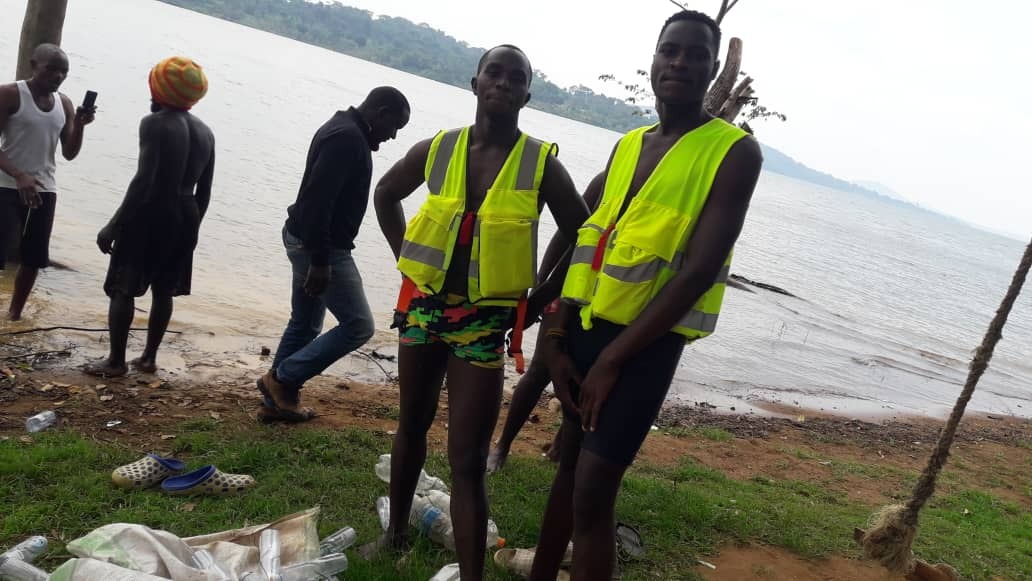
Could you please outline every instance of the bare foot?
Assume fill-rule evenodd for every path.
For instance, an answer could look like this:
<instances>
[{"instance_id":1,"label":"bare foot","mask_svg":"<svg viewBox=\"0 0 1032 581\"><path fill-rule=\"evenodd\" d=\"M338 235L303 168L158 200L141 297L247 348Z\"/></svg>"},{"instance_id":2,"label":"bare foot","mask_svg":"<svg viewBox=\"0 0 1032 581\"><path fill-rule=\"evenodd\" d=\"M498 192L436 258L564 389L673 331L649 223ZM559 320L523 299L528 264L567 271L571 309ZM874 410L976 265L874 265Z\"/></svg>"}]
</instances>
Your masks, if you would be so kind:
<instances>
[{"instance_id":1,"label":"bare foot","mask_svg":"<svg viewBox=\"0 0 1032 581\"><path fill-rule=\"evenodd\" d=\"M503 450L497 446L491 451L487 460L487 473L490 474L500 470L505 465L508 454L508 450Z\"/></svg>"},{"instance_id":2,"label":"bare foot","mask_svg":"<svg viewBox=\"0 0 1032 581\"><path fill-rule=\"evenodd\" d=\"M158 367L154 358L141 356L141 357L134 359L130 362L130 366L135 370L147 374L153 374L157 372Z\"/></svg>"},{"instance_id":3,"label":"bare foot","mask_svg":"<svg viewBox=\"0 0 1032 581\"><path fill-rule=\"evenodd\" d=\"M128 369L125 363L117 364L111 363L110 359L105 359L89 364L83 367L83 372L89 375L100 377L109 378L120 377L126 375Z\"/></svg>"},{"instance_id":4,"label":"bare foot","mask_svg":"<svg viewBox=\"0 0 1032 581\"><path fill-rule=\"evenodd\" d=\"M385 553L397 555L404 553L410 549L410 545L407 538L397 539L386 533L376 540L361 546L358 549L359 554L367 561L372 560Z\"/></svg>"}]
</instances>

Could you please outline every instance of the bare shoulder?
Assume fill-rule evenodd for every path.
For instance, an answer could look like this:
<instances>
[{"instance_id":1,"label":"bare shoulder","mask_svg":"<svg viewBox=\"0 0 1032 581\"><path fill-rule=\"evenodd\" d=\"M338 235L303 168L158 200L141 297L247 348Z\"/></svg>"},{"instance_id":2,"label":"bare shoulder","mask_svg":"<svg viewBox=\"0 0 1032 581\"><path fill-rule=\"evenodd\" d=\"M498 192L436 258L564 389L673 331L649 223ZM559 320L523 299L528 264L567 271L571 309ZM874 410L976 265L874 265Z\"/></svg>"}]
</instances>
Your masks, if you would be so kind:
<instances>
[{"instance_id":1,"label":"bare shoulder","mask_svg":"<svg viewBox=\"0 0 1032 581\"><path fill-rule=\"evenodd\" d=\"M6 108L9 113L14 113L20 105L20 100L18 88L16 83L8 83L0 85L0 107Z\"/></svg>"},{"instance_id":2,"label":"bare shoulder","mask_svg":"<svg viewBox=\"0 0 1032 581\"><path fill-rule=\"evenodd\" d=\"M215 138L214 133L210 127L205 122L195 115L187 113L187 117L194 131L198 134L202 136L208 141L214 142Z\"/></svg>"},{"instance_id":3,"label":"bare shoulder","mask_svg":"<svg viewBox=\"0 0 1032 581\"><path fill-rule=\"evenodd\" d=\"M761 147L753 135L746 135L735 143L728 152L724 164L732 164L742 170L754 167L758 169L762 164L763 159Z\"/></svg>"},{"instance_id":4,"label":"bare shoulder","mask_svg":"<svg viewBox=\"0 0 1032 581\"><path fill-rule=\"evenodd\" d=\"M568 172L563 163L554 155L547 155L545 162L544 172L542 178L542 182L554 183L557 181L571 180Z\"/></svg>"},{"instance_id":5,"label":"bare shoulder","mask_svg":"<svg viewBox=\"0 0 1032 581\"><path fill-rule=\"evenodd\" d=\"M757 140L751 135L740 139L730 148L719 167L712 186L711 196L732 204L747 203L751 198L759 177L763 161L761 149Z\"/></svg>"},{"instance_id":6,"label":"bare shoulder","mask_svg":"<svg viewBox=\"0 0 1032 581\"><path fill-rule=\"evenodd\" d=\"M413 145L407 153L406 156L414 159L415 160L423 160L424 164L428 156L433 142L435 138L431 137L420 141Z\"/></svg>"}]
</instances>

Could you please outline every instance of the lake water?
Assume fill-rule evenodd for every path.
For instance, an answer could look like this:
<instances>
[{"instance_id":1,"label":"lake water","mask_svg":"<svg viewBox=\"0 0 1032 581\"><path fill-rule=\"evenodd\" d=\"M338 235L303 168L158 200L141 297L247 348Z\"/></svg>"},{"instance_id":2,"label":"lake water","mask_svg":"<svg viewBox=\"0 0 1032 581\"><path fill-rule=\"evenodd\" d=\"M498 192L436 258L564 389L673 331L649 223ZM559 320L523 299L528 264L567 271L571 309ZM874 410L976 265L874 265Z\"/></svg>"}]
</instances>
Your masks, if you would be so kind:
<instances>
[{"instance_id":1,"label":"lake water","mask_svg":"<svg viewBox=\"0 0 1032 581\"><path fill-rule=\"evenodd\" d=\"M156 61L173 54L187 55L204 65L210 80L210 94L194 109L217 133L218 162L213 199L195 258L194 295L177 301L172 328L184 331L165 363L238 351L253 354L259 345L274 346L288 315L289 269L279 237L287 206L294 200L312 133L335 111L357 103L375 85L394 85L407 94L413 107L411 124L374 155L375 180L414 143L444 129L473 123L474 98L468 91L149 0L78 0L69 3L63 44L71 58L71 74L63 89L77 103L86 89L97 90L99 113L77 161L59 166L60 198L51 256L74 270L53 269L42 275L30 310L31 324L104 325L107 302L101 288L107 261L94 247L95 234L114 210L135 170L138 119L148 112L147 72ZM848 413L941 414L952 405L966 375L967 362L997 307L1023 249L1022 242L979 231L947 217L871 197L841 192L765 172L736 253L733 272L789 289L800 298L729 289L717 334L687 349L671 397L748 410L750 402L773 401ZM992 364L970 406L974 409L1032 417L1032 290L1020 298ZM581 188L602 168L618 134L529 109L522 114L521 127L530 134L561 144L561 159ZM390 353L396 338L388 326L399 279L371 208L354 251L380 328L369 347ZM20 16L0 23L0 61L14 67L23 1L0 0L0 13ZM379 372L366 360L351 356L329 372L375 379ZM423 189L405 202L409 216L425 196ZM10 291L10 272L0 278L5 303ZM96 355L104 349L94 338L84 349ZM546 216L541 235L549 237L555 228Z\"/></svg>"}]
</instances>

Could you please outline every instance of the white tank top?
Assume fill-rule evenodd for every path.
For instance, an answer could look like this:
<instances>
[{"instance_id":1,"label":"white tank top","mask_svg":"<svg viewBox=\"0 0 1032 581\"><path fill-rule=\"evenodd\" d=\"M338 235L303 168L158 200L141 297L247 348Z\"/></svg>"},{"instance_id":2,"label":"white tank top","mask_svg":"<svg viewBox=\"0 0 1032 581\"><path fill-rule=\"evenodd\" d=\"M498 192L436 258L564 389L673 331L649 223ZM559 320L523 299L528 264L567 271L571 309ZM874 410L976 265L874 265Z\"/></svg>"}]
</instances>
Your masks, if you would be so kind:
<instances>
[{"instance_id":1,"label":"white tank top","mask_svg":"<svg viewBox=\"0 0 1032 581\"><path fill-rule=\"evenodd\" d=\"M55 169L56 171L55 153L60 141L60 135L65 125L66 117L61 97L57 92L53 94L54 104L51 110L46 112L39 109L25 81L17 81L20 101L18 111L9 117L7 124L0 136L0 148L8 157L16 167L38 179L43 185L42 191L56 192ZM16 179L0 170L0 187L16 189Z\"/></svg>"}]
</instances>

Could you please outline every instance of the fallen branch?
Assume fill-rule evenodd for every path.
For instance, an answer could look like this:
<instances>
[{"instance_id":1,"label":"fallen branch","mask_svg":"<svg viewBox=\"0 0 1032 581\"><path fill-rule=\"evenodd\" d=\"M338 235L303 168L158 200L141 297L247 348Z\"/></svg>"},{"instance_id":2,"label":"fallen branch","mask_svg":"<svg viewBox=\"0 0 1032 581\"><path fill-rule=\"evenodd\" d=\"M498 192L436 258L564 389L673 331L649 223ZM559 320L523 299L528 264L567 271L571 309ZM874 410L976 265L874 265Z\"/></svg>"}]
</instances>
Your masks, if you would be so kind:
<instances>
[{"instance_id":1,"label":"fallen branch","mask_svg":"<svg viewBox=\"0 0 1032 581\"><path fill-rule=\"evenodd\" d=\"M18 331L0 333L0 336L11 336L20 335L38 332L47 332L57 330L68 330L86 332L109 332L108 328L87 328L67 326L54 326L52 327L47 327L27 329ZM130 331L147 331L147 328L131 328ZM177 334L182 334L182 331L167 330L166 333Z\"/></svg>"},{"instance_id":2,"label":"fallen branch","mask_svg":"<svg viewBox=\"0 0 1032 581\"><path fill-rule=\"evenodd\" d=\"M7 361L23 359L33 359L48 356L71 356L71 350L53 350L51 351L45 351L21 354L10 356L0 357L0 361Z\"/></svg>"},{"instance_id":3,"label":"fallen branch","mask_svg":"<svg viewBox=\"0 0 1032 581\"><path fill-rule=\"evenodd\" d=\"M361 351L355 352L373 362L376 366L380 368L383 373L388 381L396 381L397 378L390 372L373 356L368 353Z\"/></svg>"}]
</instances>

